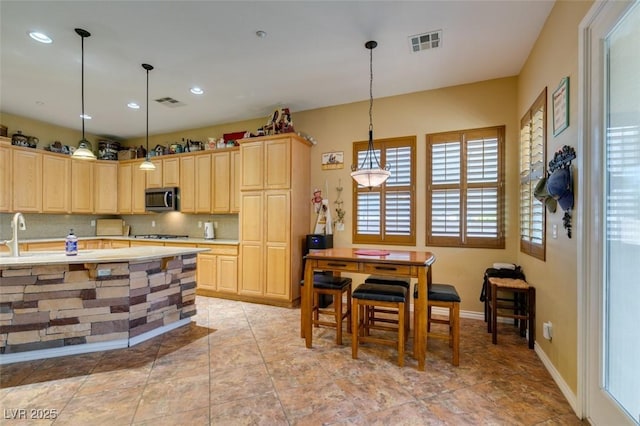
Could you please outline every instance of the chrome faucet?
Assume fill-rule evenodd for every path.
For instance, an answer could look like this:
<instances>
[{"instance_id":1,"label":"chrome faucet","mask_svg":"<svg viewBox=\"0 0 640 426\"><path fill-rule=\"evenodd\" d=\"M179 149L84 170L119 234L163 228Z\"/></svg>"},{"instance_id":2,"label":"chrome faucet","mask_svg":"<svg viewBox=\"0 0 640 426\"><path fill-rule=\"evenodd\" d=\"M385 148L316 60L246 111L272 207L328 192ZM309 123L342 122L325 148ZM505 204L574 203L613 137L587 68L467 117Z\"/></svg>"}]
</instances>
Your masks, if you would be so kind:
<instances>
[{"instance_id":1,"label":"chrome faucet","mask_svg":"<svg viewBox=\"0 0 640 426\"><path fill-rule=\"evenodd\" d=\"M10 256L14 257L18 257L20 254L19 250L18 235L18 229L25 230L26 226L23 214L19 212L14 215L11 223L13 236L11 240L8 240L1 242L9 247Z\"/></svg>"}]
</instances>

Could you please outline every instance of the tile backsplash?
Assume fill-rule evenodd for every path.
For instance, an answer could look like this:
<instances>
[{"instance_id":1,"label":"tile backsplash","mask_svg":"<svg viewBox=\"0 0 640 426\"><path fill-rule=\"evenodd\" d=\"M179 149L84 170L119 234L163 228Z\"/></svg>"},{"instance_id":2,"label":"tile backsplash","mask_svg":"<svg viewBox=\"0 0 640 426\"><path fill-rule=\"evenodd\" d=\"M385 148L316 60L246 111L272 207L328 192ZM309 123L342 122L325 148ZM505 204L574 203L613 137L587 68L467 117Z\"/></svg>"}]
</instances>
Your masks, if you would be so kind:
<instances>
[{"instance_id":1,"label":"tile backsplash","mask_svg":"<svg viewBox=\"0 0 640 426\"><path fill-rule=\"evenodd\" d=\"M77 236L82 237L96 236L96 228L90 224L92 220L107 218L122 218L131 228L130 235L143 234L169 234L186 235L190 237L199 238L203 237L205 220L217 223L215 231L216 239L238 240L238 215L218 215L204 214L200 215L184 214L177 212L167 212L142 215L124 215L120 216L98 215L80 215L24 214L26 230L19 230L19 239L57 238L66 236L71 228ZM0 240L8 240L12 237L11 222L14 214L6 213L0 213ZM203 223L202 227L198 227L199 222ZM156 227L151 226L153 220Z\"/></svg>"}]
</instances>

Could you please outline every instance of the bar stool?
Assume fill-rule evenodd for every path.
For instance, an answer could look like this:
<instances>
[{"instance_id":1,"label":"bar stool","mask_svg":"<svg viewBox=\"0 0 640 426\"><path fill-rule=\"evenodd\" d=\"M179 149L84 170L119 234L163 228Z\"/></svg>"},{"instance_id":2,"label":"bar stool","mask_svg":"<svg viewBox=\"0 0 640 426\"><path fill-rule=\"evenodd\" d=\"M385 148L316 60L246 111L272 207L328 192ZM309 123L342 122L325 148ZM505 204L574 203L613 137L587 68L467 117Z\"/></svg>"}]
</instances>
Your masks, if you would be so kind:
<instances>
[{"instance_id":1,"label":"bar stool","mask_svg":"<svg viewBox=\"0 0 640 426\"><path fill-rule=\"evenodd\" d=\"M352 296L352 358L357 360L358 348L359 344L367 342L396 346L398 351L398 365L402 367L404 363L405 331L405 320L409 321L405 316L405 306L408 302L407 297L407 289L402 286L380 284L364 283L357 287ZM392 327L388 325L380 325L370 322L366 313L367 309L381 308L395 308L398 313L398 327ZM397 331L397 340L395 340L372 336L369 332L373 329L391 331Z\"/></svg>"},{"instance_id":2,"label":"bar stool","mask_svg":"<svg viewBox=\"0 0 640 426\"><path fill-rule=\"evenodd\" d=\"M528 325L528 345L530 349L534 349L535 335L535 288L522 279L517 279L490 277L488 279L490 286L490 291L488 307L489 320L488 331L492 333L492 343L497 345L497 317L502 317L513 318L519 322L520 334L523 338L525 335L525 330ZM498 291L506 291L514 293L513 299L504 299L498 298Z\"/></svg>"},{"instance_id":3,"label":"bar stool","mask_svg":"<svg viewBox=\"0 0 640 426\"><path fill-rule=\"evenodd\" d=\"M444 284L437 284L433 283L428 291L427 310L427 339L434 338L447 341L452 349L452 365L459 366L459 340L460 332L459 307L461 300L454 285ZM432 318L432 306L449 309L448 319ZM431 323L448 325L448 333L431 332ZM414 300L419 295L417 286L414 290ZM414 315L414 331L417 327L417 317Z\"/></svg>"},{"instance_id":4,"label":"bar stool","mask_svg":"<svg viewBox=\"0 0 640 426\"><path fill-rule=\"evenodd\" d=\"M366 312L369 323L375 325L376 322L381 322L389 324L398 324L398 310L393 308L373 307L368 307ZM401 286L405 288L409 294L411 280L409 278L378 276L370 276L365 279L365 283L377 284L394 285ZM410 334L410 324L409 320L410 316L410 303L405 303L405 341L407 340Z\"/></svg>"},{"instance_id":5,"label":"bar stool","mask_svg":"<svg viewBox=\"0 0 640 426\"><path fill-rule=\"evenodd\" d=\"M343 320L347 319L347 331L351 334L351 315L352 279L338 276L334 276L319 274L315 274L314 279L313 297L312 308L313 315L312 322L313 326L318 327L322 326L336 328L336 343L342 346L342 328ZM319 295L331 295L333 302L331 305L333 309L326 309L321 307L320 299ZM333 321L321 319L319 315L327 315L335 317ZM342 296L346 292L346 308L343 312L343 305ZM304 280L302 280L300 285L304 285Z\"/></svg>"}]
</instances>

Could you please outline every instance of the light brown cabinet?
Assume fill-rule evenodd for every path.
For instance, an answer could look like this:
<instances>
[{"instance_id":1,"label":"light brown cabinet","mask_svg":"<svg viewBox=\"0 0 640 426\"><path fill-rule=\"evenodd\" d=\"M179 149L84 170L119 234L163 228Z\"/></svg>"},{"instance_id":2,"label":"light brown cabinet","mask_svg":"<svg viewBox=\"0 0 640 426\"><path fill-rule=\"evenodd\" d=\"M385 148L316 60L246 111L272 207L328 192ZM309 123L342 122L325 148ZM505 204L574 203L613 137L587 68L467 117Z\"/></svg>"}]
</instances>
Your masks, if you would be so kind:
<instances>
[{"instance_id":1,"label":"light brown cabinet","mask_svg":"<svg viewBox=\"0 0 640 426\"><path fill-rule=\"evenodd\" d=\"M77 160L71 159L71 180L73 187L71 194L71 209L73 213L93 213L94 207L94 185L93 162L85 160Z\"/></svg>"},{"instance_id":2,"label":"light brown cabinet","mask_svg":"<svg viewBox=\"0 0 640 426\"><path fill-rule=\"evenodd\" d=\"M136 160L134 161L124 161L118 163L117 195L118 203L118 213L123 214L138 214L145 213L145 206L144 199L146 183L146 172L138 168L143 160Z\"/></svg>"},{"instance_id":3,"label":"light brown cabinet","mask_svg":"<svg viewBox=\"0 0 640 426\"><path fill-rule=\"evenodd\" d=\"M3 144L10 144L10 139L2 137L4 138L0 138L0 212L7 212L11 211L12 199L12 165L11 150L9 146L3 146Z\"/></svg>"},{"instance_id":4,"label":"light brown cabinet","mask_svg":"<svg viewBox=\"0 0 640 426\"><path fill-rule=\"evenodd\" d=\"M212 164L210 155L196 155L195 160L195 213L211 213L212 175Z\"/></svg>"},{"instance_id":5,"label":"light brown cabinet","mask_svg":"<svg viewBox=\"0 0 640 426\"><path fill-rule=\"evenodd\" d=\"M151 159L152 163L156 166L156 169L147 172L146 188L180 187L180 162L179 157L171 156L168 158L155 158Z\"/></svg>"},{"instance_id":6,"label":"light brown cabinet","mask_svg":"<svg viewBox=\"0 0 640 426\"><path fill-rule=\"evenodd\" d=\"M230 152L212 153L212 175L213 179L212 192L212 200L211 213L229 213L231 208L230 202L231 184L231 173Z\"/></svg>"},{"instance_id":7,"label":"light brown cabinet","mask_svg":"<svg viewBox=\"0 0 640 426\"><path fill-rule=\"evenodd\" d=\"M12 191L13 197L12 210L16 212L42 212L42 164L43 154L36 150L25 148L14 148L12 154Z\"/></svg>"},{"instance_id":8,"label":"light brown cabinet","mask_svg":"<svg viewBox=\"0 0 640 426\"><path fill-rule=\"evenodd\" d=\"M299 282L302 272L302 262L301 241L308 232L310 224L309 190L310 180L309 170L310 142L293 134L287 134L255 139L248 139L240 142L241 170L240 241L239 294L257 300L291 306L300 297Z\"/></svg>"},{"instance_id":9,"label":"light brown cabinet","mask_svg":"<svg viewBox=\"0 0 640 426\"><path fill-rule=\"evenodd\" d=\"M49 154L51 155L43 155L42 165L43 181L42 185L43 199L42 209L43 213L69 213L71 210L71 160L69 156Z\"/></svg>"},{"instance_id":10,"label":"light brown cabinet","mask_svg":"<svg viewBox=\"0 0 640 426\"><path fill-rule=\"evenodd\" d=\"M118 163L114 161L98 161L93 164L94 171L94 213L101 214L118 214Z\"/></svg>"},{"instance_id":11,"label":"light brown cabinet","mask_svg":"<svg viewBox=\"0 0 640 426\"><path fill-rule=\"evenodd\" d=\"M231 151L231 158L230 162L231 166L231 173L230 171L231 180L230 187L231 191L230 196L230 213L238 213L240 210L240 182L241 180L240 175L241 167L240 158L240 154L239 150Z\"/></svg>"},{"instance_id":12,"label":"light brown cabinet","mask_svg":"<svg viewBox=\"0 0 640 426\"><path fill-rule=\"evenodd\" d=\"M195 156L191 155L180 157L180 179L181 185L179 189L179 195L180 199L179 206L181 212L186 213L195 213Z\"/></svg>"},{"instance_id":13,"label":"light brown cabinet","mask_svg":"<svg viewBox=\"0 0 640 426\"><path fill-rule=\"evenodd\" d=\"M238 247L234 245L212 244L198 244L198 248L209 248L210 251L198 254L197 263L197 292L201 295L213 296L220 295L232 296L237 294L238 284L237 262L238 256Z\"/></svg>"}]
</instances>

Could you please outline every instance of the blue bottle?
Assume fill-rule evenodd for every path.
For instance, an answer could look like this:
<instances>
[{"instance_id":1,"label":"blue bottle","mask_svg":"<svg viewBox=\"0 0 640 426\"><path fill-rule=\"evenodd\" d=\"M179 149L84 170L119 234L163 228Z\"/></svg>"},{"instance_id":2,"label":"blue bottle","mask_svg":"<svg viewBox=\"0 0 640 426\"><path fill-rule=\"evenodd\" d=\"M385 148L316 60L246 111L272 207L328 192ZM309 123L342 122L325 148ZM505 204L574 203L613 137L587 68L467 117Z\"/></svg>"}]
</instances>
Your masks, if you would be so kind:
<instances>
[{"instance_id":1,"label":"blue bottle","mask_svg":"<svg viewBox=\"0 0 640 426\"><path fill-rule=\"evenodd\" d=\"M78 238L74 235L73 230L74 229L71 229L65 240L65 253L68 257L69 256L77 255L78 251Z\"/></svg>"}]
</instances>

